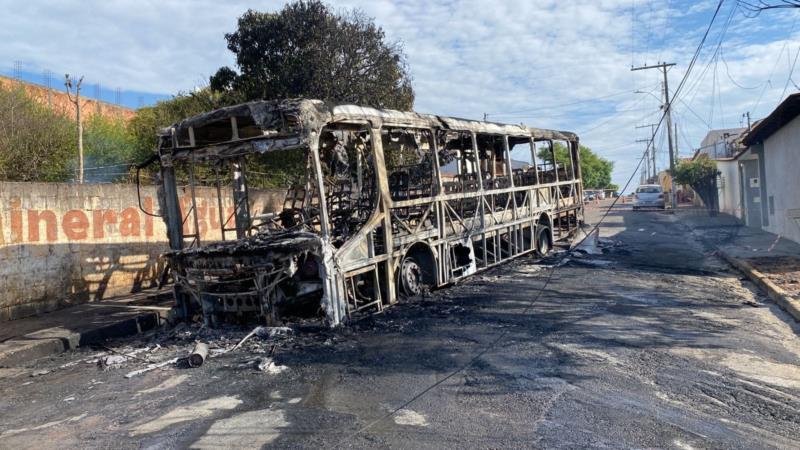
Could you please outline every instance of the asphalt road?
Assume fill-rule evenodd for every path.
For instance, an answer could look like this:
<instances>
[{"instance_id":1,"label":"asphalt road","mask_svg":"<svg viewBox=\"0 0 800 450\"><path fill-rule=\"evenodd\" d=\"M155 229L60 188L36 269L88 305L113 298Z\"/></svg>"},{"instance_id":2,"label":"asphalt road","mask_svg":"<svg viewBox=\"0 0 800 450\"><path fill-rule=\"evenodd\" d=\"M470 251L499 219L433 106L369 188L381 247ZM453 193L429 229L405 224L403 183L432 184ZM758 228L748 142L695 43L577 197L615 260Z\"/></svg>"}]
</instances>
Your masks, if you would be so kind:
<instances>
[{"instance_id":1,"label":"asphalt road","mask_svg":"<svg viewBox=\"0 0 800 450\"><path fill-rule=\"evenodd\" d=\"M608 240L605 254L568 260L556 267L526 258L476 276L469 281L397 306L336 332L305 330L276 344L274 374L243 366L254 351L269 351L272 344L256 339L249 348L211 359L202 368L156 370L127 380L123 375L146 364L135 359L105 371L88 362L99 350L85 349L19 370L7 369L0 381L0 448L205 448L269 446L279 448L565 448L588 447L637 448L800 448L800 329L790 318L756 292L668 213L614 209L601 229ZM194 336L189 331L152 335L110 344L120 350L161 343L164 348L137 356L164 360ZM242 333L228 330L221 333L233 343ZM587 220L596 220L598 210L588 210ZM33 371L51 371L31 378Z\"/></svg>"}]
</instances>

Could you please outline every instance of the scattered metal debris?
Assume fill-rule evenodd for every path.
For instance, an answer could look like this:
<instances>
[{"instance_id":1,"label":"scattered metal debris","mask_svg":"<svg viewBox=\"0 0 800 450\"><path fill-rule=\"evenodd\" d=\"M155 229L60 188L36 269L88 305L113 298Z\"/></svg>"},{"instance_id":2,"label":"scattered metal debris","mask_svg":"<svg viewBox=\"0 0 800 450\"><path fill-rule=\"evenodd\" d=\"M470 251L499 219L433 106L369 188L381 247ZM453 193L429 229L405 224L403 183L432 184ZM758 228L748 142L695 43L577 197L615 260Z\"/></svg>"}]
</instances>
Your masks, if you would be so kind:
<instances>
[{"instance_id":1,"label":"scattered metal debris","mask_svg":"<svg viewBox=\"0 0 800 450\"><path fill-rule=\"evenodd\" d=\"M266 357L268 358L258 358L256 362L256 366L259 371L271 374L279 374L289 369L284 365L277 365L272 358Z\"/></svg>"},{"instance_id":2,"label":"scattered metal debris","mask_svg":"<svg viewBox=\"0 0 800 450\"><path fill-rule=\"evenodd\" d=\"M204 362L208 356L209 352L209 348L207 344L200 342L198 342L192 351L187 358L188 365L191 367L200 367Z\"/></svg>"},{"instance_id":3,"label":"scattered metal debris","mask_svg":"<svg viewBox=\"0 0 800 450\"><path fill-rule=\"evenodd\" d=\"M125 376L125 378L131 378L150 371L173 364L177 363L181 358L177 357L168 360L157 363L154 363L147 366L145 368L129 372Z\"/></svg>"}]
</instances>

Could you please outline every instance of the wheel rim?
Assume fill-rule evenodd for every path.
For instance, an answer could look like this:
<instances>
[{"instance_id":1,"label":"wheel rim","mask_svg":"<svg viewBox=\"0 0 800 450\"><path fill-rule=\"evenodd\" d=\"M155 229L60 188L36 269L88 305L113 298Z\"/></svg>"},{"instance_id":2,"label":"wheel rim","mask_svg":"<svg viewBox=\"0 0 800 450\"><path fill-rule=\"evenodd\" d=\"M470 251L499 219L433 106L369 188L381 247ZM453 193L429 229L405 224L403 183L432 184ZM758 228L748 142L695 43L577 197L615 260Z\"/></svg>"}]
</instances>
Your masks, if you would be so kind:
<instances>
[{"instance_id":1,"label":"wheel rim","mask_svg":"<svg viewBox=\"0 0 800 450\"><path fill-rule=\"evenodd\" d=\"M401 280L403 291L408 295L412 296L420 294L422 290L422 283L421 279L422 275L420 266L416 262L416 261L410 258L406 258L402 263L401 272Z\"/></svg>"}]
</instances>

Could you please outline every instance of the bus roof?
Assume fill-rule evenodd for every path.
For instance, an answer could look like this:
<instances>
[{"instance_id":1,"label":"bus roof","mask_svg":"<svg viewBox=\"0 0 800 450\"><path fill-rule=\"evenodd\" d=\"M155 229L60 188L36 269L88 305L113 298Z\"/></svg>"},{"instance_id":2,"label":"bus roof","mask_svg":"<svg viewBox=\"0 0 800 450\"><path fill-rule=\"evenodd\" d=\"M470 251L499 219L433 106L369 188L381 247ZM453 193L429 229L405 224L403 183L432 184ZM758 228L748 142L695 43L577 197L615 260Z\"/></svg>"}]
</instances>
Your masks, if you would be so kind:
<instances>
[{"instance_id":1,"label":"bus roof","mask_svg":"<svg viewBox=\"0 0 800 450\"><path fill-rule=\"evenodd\" d=\"M164 129L160 134L163 139L173 135L177 136L178 147L196 147L258 137L276 137L305 134L301 131L318 129L328 123L343 122L368 122L377 127L386 126L400 126L467 131L479 133L532 137L536 139L548 139L576 141L578 136L570 132L529 127L522 125L513 125L386 109L382 109L346 104L334 104L312 99L290 99L292 100L253 101L206 112L183 120ZM224 129L236 128L237 124L260 128L258 135L232 136L214 141L194 141L201 129L217 128L202 135L224 136Z\"/></svg>"}]
</instances>

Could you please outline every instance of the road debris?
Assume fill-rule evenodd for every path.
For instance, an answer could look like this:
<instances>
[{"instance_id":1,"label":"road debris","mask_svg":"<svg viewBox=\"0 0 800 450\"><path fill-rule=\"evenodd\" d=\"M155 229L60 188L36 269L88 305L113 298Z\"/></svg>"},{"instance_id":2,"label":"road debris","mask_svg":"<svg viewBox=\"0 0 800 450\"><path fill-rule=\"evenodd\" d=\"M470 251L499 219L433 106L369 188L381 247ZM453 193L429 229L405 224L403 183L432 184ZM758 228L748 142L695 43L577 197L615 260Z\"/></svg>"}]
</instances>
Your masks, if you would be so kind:
<instances>
[{"instance_id":1,"label":"road debris","mask_svg":"<svg viewBox=\"0 0 800 450\"><path fill-rule=\"evenodd\" d=\"M287 336L293 334L293 329L288 327L276 327L258 326L244 337L232 348L228 351L234 351L241 347L246 342L255 335L264 338L272 338L280 336Z\"/></svg>"},{"instance_id":2,"label":"road debris","mask_svg":"<svg viewBox=\"0 0 800 450\"><path fill-rule=\"evenodd\" d=\"M142 369L137 370L130 372L125 375L125 378L131 378L139 375L168 365L177 363L181 358L177 357L168 360L157 363L153 363Z\"/></svg>"},{"instance_id":3,"label":"road debris","mask_svg":"<svg viewBox=\"0 0 800 450\"><path fill-rule=\"evenodd\" d=\"M115 354L104 357L98 360L98 366L105 370L112 368L118 368L129 359L125 355Z\"/></svg>"},{"instance_id":4,"label":"road debris","mask_svg":"<svg viewBox=\"0 0 800 450\"><path fill-rule=\"evenodd\" d=\"M289 369L284 365L277 365L271 357L267 357L265 358L258 358L256 361L256 366L259 371L271 374L279 374Z\"/></svg>"},{"instance_id":5,"label":"road debris","mask_svg":"<svg viewBox=\"0 0 800 450\"><path fill-rule=\"evenodd\" d=\"M189 367L200 367L204 362L208 356L209 352L209 348L207 344L200 342L198 342L192 351L187 358L187 360Z\"/></svg>"}]
</instances>

